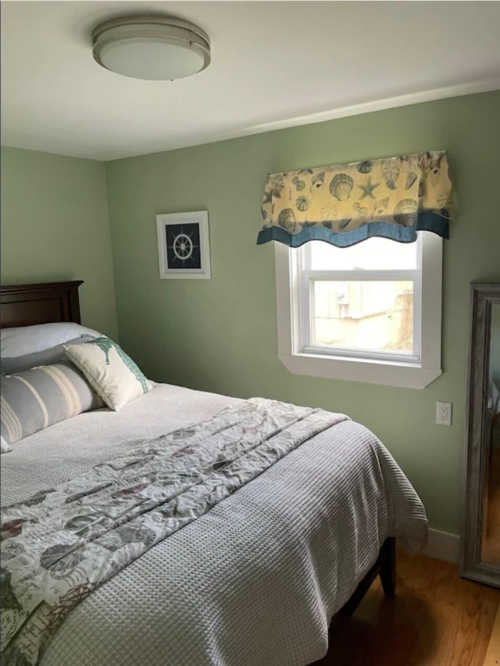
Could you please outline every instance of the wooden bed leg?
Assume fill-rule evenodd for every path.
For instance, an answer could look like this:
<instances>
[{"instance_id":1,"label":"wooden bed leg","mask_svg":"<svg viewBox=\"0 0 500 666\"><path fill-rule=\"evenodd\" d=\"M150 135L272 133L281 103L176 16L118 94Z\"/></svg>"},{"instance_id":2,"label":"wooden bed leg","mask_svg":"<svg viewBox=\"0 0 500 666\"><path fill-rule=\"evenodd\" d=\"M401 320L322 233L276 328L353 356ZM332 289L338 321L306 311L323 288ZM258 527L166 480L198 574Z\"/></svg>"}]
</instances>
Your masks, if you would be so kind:
<instances>
[{"instance_id":1,"label":"wooden bed leg","mask_svg":"<svg viewBox=\"0 0 500 666\"><path fill-rule=\"evenodd\" d=\"M389 537L384 543L382 547L382 557L380 573L380 578L385 595L390 598L394 596L396 592L396 539L393 537Z\"/></svg>"},{"instance_id":2,"label":"wooden bed leg","mask_svg":"<svg viewBox=\"0 0 500 666\"><path fill-rule=\"evenodd\" d=\"M333 616L330 627L330 631L334 634L340 629L354 612L368 590L378 575L380 576L382 585L384 592L387 597L393 597L396 592L396 542L395 538L388 538L384 543L380 550L377 560L370 570L359 583L356 589L350 598L338 612Z\"/></svg>"}]
</instances>

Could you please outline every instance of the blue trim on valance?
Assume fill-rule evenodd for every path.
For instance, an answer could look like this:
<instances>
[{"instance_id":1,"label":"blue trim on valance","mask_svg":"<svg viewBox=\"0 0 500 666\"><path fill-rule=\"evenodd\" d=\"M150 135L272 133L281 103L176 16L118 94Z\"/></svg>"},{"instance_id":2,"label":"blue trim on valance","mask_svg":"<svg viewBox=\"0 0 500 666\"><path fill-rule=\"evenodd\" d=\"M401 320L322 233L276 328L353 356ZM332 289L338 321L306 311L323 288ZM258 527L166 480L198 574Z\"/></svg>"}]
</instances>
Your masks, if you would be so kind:
<instances>
[{"instance_id":1,"label":"blue trim on valance","mask_svg":"<svg viewBox=\"0 0 500 666\"><path fill-rule=\"evenodd\" d=\"M426 212L418 215L416 224L408 227L401 226L386 222L371 222L349 232L336 232L323 226L316 225L306 227L297 234L291 234L281 227L273 226L260 231L258 237L257 244L261 245L273 241L280 242L290 247L297 248L310 241L318 240L326 242L339 247L348 247L354 245L371 237L382 237L405 243L409 243L417 241L417 231L430 231L445 239L449 239L449 220L432 212Z\"/></svg>"}]
</instances>

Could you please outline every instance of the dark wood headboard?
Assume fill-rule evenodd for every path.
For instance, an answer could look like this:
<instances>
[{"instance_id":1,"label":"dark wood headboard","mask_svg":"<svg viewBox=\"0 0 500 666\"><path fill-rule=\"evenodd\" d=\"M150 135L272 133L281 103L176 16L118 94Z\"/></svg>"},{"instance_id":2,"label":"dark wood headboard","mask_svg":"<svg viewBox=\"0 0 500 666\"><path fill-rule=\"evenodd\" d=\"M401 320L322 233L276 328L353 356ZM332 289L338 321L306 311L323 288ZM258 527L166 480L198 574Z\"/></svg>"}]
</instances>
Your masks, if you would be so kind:
<instances>
[{"instance_id":1,"label":"dark wood headboard","mask_svg":"<svg viewBox=\"0 0 500 666\"><path fill-rule=\"evenodd\" d=\"M1 328L7 328L57 322L70 322L81 323L78 289L82 281L65 282L19 285L1 287Z\"/></svg>"}]
</instances>

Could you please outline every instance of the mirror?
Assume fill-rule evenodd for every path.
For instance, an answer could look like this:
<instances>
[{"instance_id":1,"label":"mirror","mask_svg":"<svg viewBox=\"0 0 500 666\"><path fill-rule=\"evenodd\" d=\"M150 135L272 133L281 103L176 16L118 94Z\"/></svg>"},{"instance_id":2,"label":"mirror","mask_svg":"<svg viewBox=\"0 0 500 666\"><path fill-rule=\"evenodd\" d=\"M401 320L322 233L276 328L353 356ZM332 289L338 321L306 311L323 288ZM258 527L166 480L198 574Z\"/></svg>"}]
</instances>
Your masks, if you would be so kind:
<instances>
[{"instance_id":1,"label":"mirror","mask_svg":"<svg viewBox=\"0 0 500 666\"><path fill-rule=\"evenodd\" d=\"M461 572L463 576L481 582L500 587L500 285L484 284L472 284L472 293L470 351L469 356L467 434L468 438L467 457L467 473L464 534L461 545Z\"/></svg>"},{"instance_id":2,"label":"mirror","mask_svg":"<svg viewBox=\"0 0 500 666\"><path fill-rule=\"evenodd\" d=\"M482 560L500 565L500 304L494 303L491 310L488 372L487 377L487 389L485 413L484 442L486 453L484 484L484 507L485 517L483 524Z\"/></svg>"}]
</instances>

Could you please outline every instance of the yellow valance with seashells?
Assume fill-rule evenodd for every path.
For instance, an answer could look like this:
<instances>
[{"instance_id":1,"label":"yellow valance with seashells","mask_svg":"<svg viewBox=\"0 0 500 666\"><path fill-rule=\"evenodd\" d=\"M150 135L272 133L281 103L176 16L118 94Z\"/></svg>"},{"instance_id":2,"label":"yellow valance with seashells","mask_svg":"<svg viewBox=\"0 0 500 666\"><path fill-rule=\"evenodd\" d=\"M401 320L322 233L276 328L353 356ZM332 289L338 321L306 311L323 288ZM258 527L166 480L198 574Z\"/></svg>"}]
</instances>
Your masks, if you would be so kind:
<instances>
[{"instance_id":1,"label":"yellow valance with seashells","mask_svg":"<svg viewBox=\"0 0 500 666\"><path fill-rule=\"evenodd\" d=\"M431 231L447 239L449 234L449 222L452 218L453 198L446 153L440 151L317 168L268 175L261 210L261 226L257 243L261 244L275 240L295 248L311 240L322 240L338 246L349 246L373 236L381 236L403 242L415 242L419 230Z\"/></svg>"}]
</instances>

